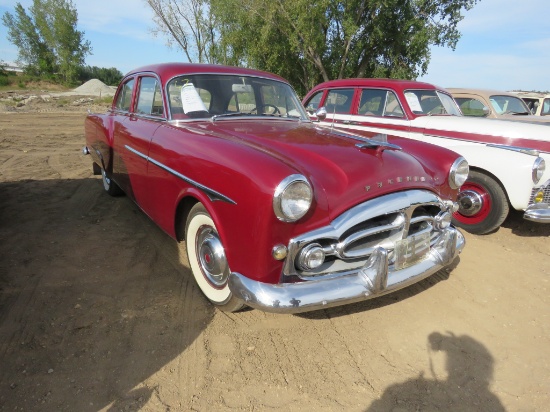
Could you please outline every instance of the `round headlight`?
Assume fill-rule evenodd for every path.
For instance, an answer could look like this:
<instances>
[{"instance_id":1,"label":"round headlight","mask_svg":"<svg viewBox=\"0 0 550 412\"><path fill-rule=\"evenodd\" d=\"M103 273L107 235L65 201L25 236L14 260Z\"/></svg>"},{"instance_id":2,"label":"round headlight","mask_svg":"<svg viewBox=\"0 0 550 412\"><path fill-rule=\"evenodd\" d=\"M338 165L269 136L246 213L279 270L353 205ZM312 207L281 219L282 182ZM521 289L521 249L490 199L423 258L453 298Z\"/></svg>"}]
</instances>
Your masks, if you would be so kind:
<instances>
[{"instance_id":1,"label":"round headlight","mask_svg":"<svg viewBox=\"0 0 550 412\"><path fill-rule=\"evenodd\" d=\"M284 179L277 187L274 194L273 203L274 212L278 219L287 222L293 222L304 216L308 211L311 205L313 197L312 187L304 176L295 174L297 175L291 175Z\"/></svg>"},{"instance_id":2,"label":"round headlight","mask_svg":"<svg viewBox=\"0 0 550 412\"><path fill-rule=\"evenodd\" d=\"M467 179L469 171L469 166L467 161L462 156L456 159L451 167L449 174L449 184L452 189L458 189L464 184Z\"/></svg>"},{"instance_id":3,"label":"round headlight","mask_svg":"<svg viewBox=\"0 0 550 412\"><path fill-rule=\"evenodd\" d=\"M545 171L545 160L541 157L537 157L537 158L534 163L532 169L532 179L534 184L538 183L542 177Z\"/></svg>"},{"instance_id":4,"label":"round headlight","mask_svg":"<svg viewBox=\"0 0 550 412\"><path fill-rule=\"evenodd\" d=\"M299 255L297 263L300 269L306 271L314 269L320 266L324 263L325 258L325 254L321 245L316 243L312 243L303 248Z\"/></svg>"}]
</instances>

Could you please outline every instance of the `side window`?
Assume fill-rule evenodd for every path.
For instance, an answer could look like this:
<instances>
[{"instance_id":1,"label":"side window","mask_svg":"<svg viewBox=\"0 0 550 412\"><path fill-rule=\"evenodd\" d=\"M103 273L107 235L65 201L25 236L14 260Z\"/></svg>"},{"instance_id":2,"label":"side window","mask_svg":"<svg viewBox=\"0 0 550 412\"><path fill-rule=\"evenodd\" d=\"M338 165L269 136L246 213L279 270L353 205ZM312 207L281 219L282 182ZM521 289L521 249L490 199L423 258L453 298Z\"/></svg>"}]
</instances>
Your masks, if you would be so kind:
<instances>
[{"instance_id":1,"label":"side window","mask_svg":"<svg viewBox=\"0 0 550 412\"><path fill-rule=\"evenodd\" d=\"M163 107L162 96L159 83L154 77L142 77L140 83L139 90L139 94L137 102L136 113L157 116L162 116L164 112Z\"/></svg>"},{"instance_id":2,"label":"side window","mask_svg":"<svg viewBox=\"0 0 550 412\"><path fill-rule=\"evenodd\" d=\"M326 101L326 109L328 114L334 113L345 114L349 114L354 93L354 89L338 89L329 91Z\"/></svg>"},{"instance_id":3,"label":"side window","mask_svg":"<svg viewBox=\"0 0 550 412\"><path fill-rule=\"evenodd\" d=\"M550 99L548 98L546 98L543 103L542 112L541 110L541 115L550 115Z\"/></svg>"},{"instance_id":4,"label":"side window","mask_svg":"<svg viewBox=\"0 0 550 412\"><path fill-rule=\"evenodd\" d=\"M384 111L383 115L389 117L398 117L402 118L405 117L403 110L394 92L388 91L385 111Z\"/></svg>"},{"instance_id":5,"label":"side window","mask_svg":"<svg viewBox=\"0 0 550 412\"><path fill-rule=\"evenodd\" d=\"M116 109L123 111L128 111L130 110L132 95L134 87L134 79L131 79L124 84L117 97L117 100L115 104Z\"/></svg>"},{"instance_id":6,"label":"side window","mask_svg":"<svg viewBox=\"0 0 550 412\"><path fill-rule=\"evenodd\" d=\"M466 116L470 116L483 117L487 115L488 109L482 102L476 99L472 98L455 98L455 100L459 106L462 112Z\"/></svg>"},{"instance_id":7,"label":"side window","mask_svg":"<svg viewBox=\"0 0 550 412\"><path fill-rule=\"evenodd\" d=\"M376 89L363 89L361 93L361 97L358 110L358 115L373 116L382 116L385 107L387 92L388 91Z\"/></svg>"},{"instance_id":8,"label":"side window","mask_svg":"<svg viewBox=\"0 0 550 412\"><path fill-rule=\"evenodd\" d=\"M319 107L320 102L323 94L323 91L319 91L311 97L309 101L306 104L306 110L311 114L315 112Z\"/></svg>"}]
</instances>

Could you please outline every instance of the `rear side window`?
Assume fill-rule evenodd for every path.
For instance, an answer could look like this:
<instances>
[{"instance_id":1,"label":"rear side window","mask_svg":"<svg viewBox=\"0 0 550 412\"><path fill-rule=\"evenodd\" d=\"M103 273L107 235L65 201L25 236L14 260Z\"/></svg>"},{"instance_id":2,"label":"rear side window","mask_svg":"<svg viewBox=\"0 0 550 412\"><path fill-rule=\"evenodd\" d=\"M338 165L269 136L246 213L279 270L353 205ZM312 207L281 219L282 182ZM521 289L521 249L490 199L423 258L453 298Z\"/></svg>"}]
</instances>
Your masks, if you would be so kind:
<instances>
[{"instance_id":1,"label":"rear side window","mask_svg":"<svg viewBox=\"0 0 550 412\"><path fill-rule=\"evenodd\" d=\"M361 97L358 110L358 115L371 116L403 117L404 117L404 113L394 92L386 90L374 89L363 89L361 93Z\"/></svg>"},{"instance_id":2,"label":"rear side window","mask_svg":"<svg viewBox=\"0 0 550 412\"><path fill-rule=\"evenodd\" d=\"M152 77L143 77L140 82L138 99L137 102L136 112L140 114L156 116L162 116L164 112L161 91L159 83L157 79Z\"/></svg>"},{"instance_id":3,"label":"rear side window","mask_svg":"<svg viewBox=\"0 0 550 412\"><path fill-rule=\"evenodd\" d=\"M132 95L134 87L134 79L131 79L124 84L117 97L117 100L115 105L116 109L123 111L129 111L131 105Z\"/></svg>"}]
</instances>

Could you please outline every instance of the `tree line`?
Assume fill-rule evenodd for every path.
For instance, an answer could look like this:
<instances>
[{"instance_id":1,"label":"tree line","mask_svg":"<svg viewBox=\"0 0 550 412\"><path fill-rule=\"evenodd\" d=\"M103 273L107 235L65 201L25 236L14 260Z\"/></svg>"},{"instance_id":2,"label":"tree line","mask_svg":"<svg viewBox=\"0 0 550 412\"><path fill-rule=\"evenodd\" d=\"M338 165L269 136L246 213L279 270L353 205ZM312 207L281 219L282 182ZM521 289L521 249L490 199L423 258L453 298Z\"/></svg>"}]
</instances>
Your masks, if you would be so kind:
<instances>
[{"instance_id":1,"label":"tree line","mask_svg":"<svg viewBox=\"0 0 550 412\"><path fill-rule=\"evenodd\" d=\"M472 8L479 0L269 0L143 0L153 12L153 33L164 35L169 45L179 48L188 62L211 63L249 67L276 73L289 80L301 94L320 82L333 79L355 77L376 77L413 79L426 73L430 59L430 46L437 46L455 48L460 36L457 25L463 18L463 12ZM5 13L1 20L8 29L9 40L19 48L19 58L28 72L59 78L68 83L76 81L81 73L101 72L99 68L83 70L85 57L92 53L91 43L83 38L85 33L76 29L77 11L71 0L34 0L28 14L18 2L15 7L15 14Z\"/></svg>"},{"instance_id":2,"label":"tree line","mask_svg":"<svg viewBox=\"0 0 550 412\"><path fill-rule=\"evenodd\" d=\"M102 68L84 65L86 56L92 54L92 47L89 41L84 39L84 32L77 29L78 13L71 0L34 0L28 11L19 3L16 3L14 13L6 12L2 17L2 21L8 30L8 40L18 48L18 57L17 62L23 66L26 74L32 77L56 81L70 85L84 82L93 78L97 78L109 85L117 84L122 79L122 73L115 68Z\"/></svg>"}]
</instances>

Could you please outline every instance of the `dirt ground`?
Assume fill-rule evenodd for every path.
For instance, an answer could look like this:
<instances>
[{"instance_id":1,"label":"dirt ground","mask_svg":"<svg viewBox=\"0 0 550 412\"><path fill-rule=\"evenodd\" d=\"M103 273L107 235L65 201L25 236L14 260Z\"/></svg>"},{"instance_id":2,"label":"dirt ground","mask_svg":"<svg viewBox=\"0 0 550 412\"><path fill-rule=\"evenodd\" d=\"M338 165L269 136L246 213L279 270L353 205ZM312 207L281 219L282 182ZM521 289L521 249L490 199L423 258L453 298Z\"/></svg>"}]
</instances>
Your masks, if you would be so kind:
<instances>
[{"instance_id":1,"label":"dirt ground","mask_svg":"<svg viewBox=\"0 0 550 412\"><path fill-rule=\"evenodd\" d=\"M414 286L388 296L348 306L299 315L266 314L254 309L229 315L211 308L194 284L184 256L179 258L175 242L154 225L127 197L112 198L104 193L99 177L92 175L90 158L82 154L85 107L39 106L0 113L0 411L271 411L547 411L550 403L550 225L539 225L522 220L520 213L513 213L497 232L483 237L466 234L467 244L457 267L450 272L439 273Z\"/></svg>"}]
</instances>

